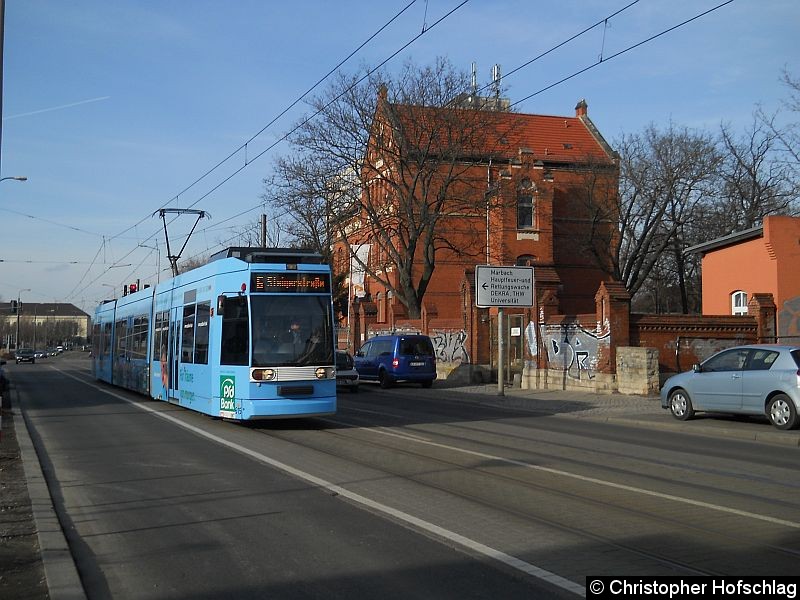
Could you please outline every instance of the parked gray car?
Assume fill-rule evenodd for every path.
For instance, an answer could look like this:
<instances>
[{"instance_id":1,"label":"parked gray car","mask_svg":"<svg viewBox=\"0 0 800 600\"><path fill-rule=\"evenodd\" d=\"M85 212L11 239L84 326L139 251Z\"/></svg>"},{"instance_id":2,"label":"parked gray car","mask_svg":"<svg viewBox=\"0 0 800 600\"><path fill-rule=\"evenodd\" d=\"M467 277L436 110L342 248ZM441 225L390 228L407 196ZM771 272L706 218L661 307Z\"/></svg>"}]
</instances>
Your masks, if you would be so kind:
<instances>
[{"instance_id":1,"label":"parked gray car","mask_svg":"<svg viewBox=\"0 0 800 600\"><path fill-rule=\"evenodd\" d=\"M778 345L749 345L731 348L715 354L699 365L694 365L693 370L670 377L661 388L661 407L670 410L675 419L684 420L692 418L697 411L754 415L765 415L776 428L786 430L795 428L800 422L800 346Z\"/></svg>"}]
</instances>

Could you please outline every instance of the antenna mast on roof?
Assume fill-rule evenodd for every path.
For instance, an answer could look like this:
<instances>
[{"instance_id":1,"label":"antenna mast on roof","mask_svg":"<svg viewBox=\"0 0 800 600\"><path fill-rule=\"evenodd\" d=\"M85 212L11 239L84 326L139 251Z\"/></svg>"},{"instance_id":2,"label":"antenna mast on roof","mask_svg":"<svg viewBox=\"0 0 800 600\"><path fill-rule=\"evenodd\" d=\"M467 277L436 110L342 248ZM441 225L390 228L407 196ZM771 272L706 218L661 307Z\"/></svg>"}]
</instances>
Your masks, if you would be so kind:
<instances>
[{"instance_id":1,"label":"antenna mast on roof","mask_svg":"<svg viewBox=\"0 0 800 600\"><path fill-rule=\"evenodd\" d=\"M193 209L167 208L162 208L153 213L154 217L157 213L163 220L168 258L171 265L173 276L178 276L177 262L186 246L200 219L207 216L211 219L211 215L205 211ZM169 237L167 232L166 213L189 214L197 214L197 219L180 250L177 255L172 255L170 248Z\"/></svg>"},{"instance_id":2,"label":"antenna mast on roof","mask_svg":"<svg viewBox=\"0 0 800 600\"><path fill-rule=\"evenodd\" d=\"M492 71L492 85L494 92L496 100L499 100L500 94L501 72L501 68L500 64L494 64Z\"/></svg>"},{"instance_id":3,"label":"antenna mast on roof","mask_svg":"<svg viewBox=\"0 0 800 600\"><path fill-rule=\"evenodd\" d=\"M477 96L477 67L476 62L472 62L471 66L472 70L471 75L471 81L472 95L473 97Z\"/></svg>"}]
</instances>

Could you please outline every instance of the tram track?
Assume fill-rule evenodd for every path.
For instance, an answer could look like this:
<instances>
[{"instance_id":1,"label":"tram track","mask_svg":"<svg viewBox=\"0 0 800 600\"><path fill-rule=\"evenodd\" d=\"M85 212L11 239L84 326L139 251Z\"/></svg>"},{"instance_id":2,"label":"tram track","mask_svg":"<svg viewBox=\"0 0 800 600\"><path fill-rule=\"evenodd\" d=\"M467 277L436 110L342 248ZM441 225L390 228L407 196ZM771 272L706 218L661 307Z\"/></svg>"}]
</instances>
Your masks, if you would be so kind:
<instances>
[{"instance_id":1,"label":"tram track","mask_svg":"<svg viewBox=\"0 0 800 600\"><path fill-rule=\"evenodd\" d=\"M731 515L709 520L706 527L700 522L621 505L612 499L606 500L600 494L571 492L561 486L555 487L523 477L499 473L493 464L475 467L458 460L431 454L430 448L412 446L427 440L424 436L441 436L452 444L465 441L451 431L403 431L402 425L386 425L385 430L395 433L391 443L385 438L353 436L352 431L369 432L379 428L374 419L355 418L342 406L336 419L317 419L308 423L337 423L345 428L314 428L325 436L308 436L305 429L275 425L262 429L257 425L251 430L319 454L333 461L344 461L357 467L384 473L387 480L401 480L470 504L497 515L499 520L517 521L573 538L577 547L593 547L595 554L617 553L618 572L626 572L626 565L641 565L643 561L670 574L720 575L726 572L750 572L754 564L744 562L738 566L722 558L716 564L724 564L723 568L694 563L691 553L686 559L627 541L607 532L596 531L570 523L569 515L589 513L601 514L606 522L645 521L654 524L648 528L671 532L672 537L688 538L692 545L707 547L747 547L749 554L759 556L760 564L782 565L788 559L795 562L800 553L793 548L767 543L751 533L743 535L740 527L729 530ZM524 500L513 504L497 501L489 495L475 491L510 487L525 488L528 493L547 494L559 504L574 503L572 510L562 518L534 513L526 508ZM410 461L424 461L427 469L416 474L395 466ZM460 484L436 481L430 474L458 472ZM488 444L496 453L524 451L519 448ZM383 452L396 457L393 463L376 459ZM381 413L392 421L408 419L401 415ZM543 455L548 460L564 460L559 455ZM485 441L470 439L467 443L487 445ZM442 419L449 428L456 427L450 419ZM406 444L398 448L398 436ZM519 442L530 441L518 435ZM464 447L451 450L468 452ZM473 430L472 435L487 433Z\"/></svg>"},{"instance_id":2,"label":"tram track","mask_svg":"<svg viewBox=\"0 0 800 600\"><path fill-rule=\"evenodd\" d=\"M724 545L742 544L741 536L735 536L707 527L699 527L680 520L630 508L561 490L555 490L551 487L518 478L491 472L481 468L469 469L455 461L434 457L421 451L398 449L396 445L361 438L355 440L340 429L325 429L327 434L357 445L362 448L366 444L374 452L346 452L298 441L291 433L271 431L263 433L276 436L289 443L301 443L304 447L338 460L345 460L366 468L380 470L392 478L400 478L481 506L495 512L577 537L588 544L603 544L604 548L624 552L638 560L644 558L664 568L676 570L681 574L700 575L723 575L723 570L698 568L687 561L622 542L609 536L575 527L565 522L539 516L527 511L489 500L483 495L436 483L424 476L411 476L397 469L355 456L374 456L376 451L388 451L401 454L413 460L423 459L434 463L438 468L429 471L445 471L455 469L471 473L479 473L484 482L474 485L474 489L483 489L497 485L506 486L510 484L553 495L562 500L589 506L591 510L605 514L616 513L622 521L634 518L656 522L661 527L688 533L693 538L702 538L705 543ZM766 544L751 537L748 541L774 554L796 559L799 553L788 548ZM619 568L624 571L624 563ZM618 520L611 516L610 521Z\"/></svg>"}]
</instances>

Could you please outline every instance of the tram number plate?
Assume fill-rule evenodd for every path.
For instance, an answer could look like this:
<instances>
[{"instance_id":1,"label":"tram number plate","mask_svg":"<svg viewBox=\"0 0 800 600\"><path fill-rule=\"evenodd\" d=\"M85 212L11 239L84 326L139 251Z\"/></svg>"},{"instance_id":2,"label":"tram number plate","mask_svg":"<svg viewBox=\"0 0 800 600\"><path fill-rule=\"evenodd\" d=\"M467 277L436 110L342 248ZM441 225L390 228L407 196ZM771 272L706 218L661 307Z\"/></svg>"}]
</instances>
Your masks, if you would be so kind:
<instances>
[{"instance_id":1,"label":"tram number plate","mask_svg":"<svg viewBox=\"0 0 800 600\"><path fill-rule=\"evenodd\" d=\"M420 367L425 365L425 363L423 362L418 361L414 361L409 363L409 366L414 367Z\"/></svg>"}]
</instances>

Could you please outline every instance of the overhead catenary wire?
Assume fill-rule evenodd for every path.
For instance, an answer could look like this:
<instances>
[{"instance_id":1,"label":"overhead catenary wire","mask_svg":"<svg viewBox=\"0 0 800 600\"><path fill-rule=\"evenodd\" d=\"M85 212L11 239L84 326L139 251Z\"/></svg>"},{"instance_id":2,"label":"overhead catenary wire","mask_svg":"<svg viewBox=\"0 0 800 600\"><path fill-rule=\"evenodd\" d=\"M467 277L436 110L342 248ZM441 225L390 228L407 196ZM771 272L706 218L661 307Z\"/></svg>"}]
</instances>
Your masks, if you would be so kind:
<instances>
[{"instance_id":1,"label":"overhead catenary wire","mask_svg":"<svg viewBox=\"0 0 800 600\"><path fill-rule=\"evenodd\" d=\"M515 102L511 106L516 106L540 94L598 66L622 55L707 15L733 2L733 0L728 0L713 7L609 56L605 57L601 55L596 62L565 77ZM292 133L318 115L329 104L305 119L264 150L255 156L192 203L190 207L195 206L264 154L289 137ZM635 0L627 5L548 50L508 72L506 78L596 27L607 23L608 19L637 4L640 0ZM383 61L355 84L356 85L373 72L384 65L417 39L459 8L469 0L465 0L438 21L419 34L393 54ZM263 204L258 205L224 221L230 220L254 210ZM340 98L336 97L331 103ZM229 239L236 239L237 235ZM145 239L152 239L152 235Z\"/></svg>"},{"instance_id":2,"label":"overhead catenary wire","mask_svg":"<svg viewBox=\"0 0 800 600\"><path fill-rule=\"evenodd\" d=\"M514 106L529 99L542 92L568 80L589 69L611 60L631 50L704 16L734 1L728 0L697 15L605 58L601 56L598 62L567 77L512 104ZM601 25L606 26L609 19L613 18L637 4L640 0L633 1L573 35L542 53L514 68L505 75L506 78L514 74L597 27ZM302 121L289 132L266 149L255 158L268 151L285 139L300 127L306 124L343 95L347 90ZM356 85L385 64L415 40L411 40L407 45L396 52L366 74L353 85ZM190 206L193 206L218 188L217 186ZM450 12L425 30L427 31L450 14ZM236 216L239 216L256 209L260 204ZM487 84L480 89L485 89L492 84ZM452 10L460 8L463 3ZM280 217L288 213L285 211ZM236 175L238 171L230 176ZM220 183L225 184L227 180Z\"/></svg>"},{"instance_id":3,"label":"overhead catenary wire","mask_svg":"<svg viewBox=\"0 0 800 600\"><path fill-rule=\"evenodd\" d=\"M316 116L321 111L317 111L314 115L308 117L261 152L241 166L192 203L187 208L192 208L250 165L280 143L286 140L293 132ZM373 72L387 63L432 29L465 5L470 0L463 0L458 5L446 13L435 22L423 31L417 34L357 82L353 86L357 85ZM350 54L346 59L342 61L315 85L293 103L295 105L306 96L331 74L348 60L361 48L395 20L417 0L414 0L408 4L388 22L384 25L355 51ZM225 159L219 163L196 181L190 187L206 177L210 173L242 149L248 143L267 128L269 124L264 127L254 136ZM109 240L115 239L133 229L146 221L146 217L132 226L113 236ZM145 241L152 239L158 233L156 232L145 238ZM129 256L136 248L124 256ZM92 282L92 283L104 275L102 274ZM277 120L276 117L270 124ZM338 97L332 101L338 100Z\"/></svg>"},{"instance_id":4,"label":"overhead catenary wire","mask_svg":"<svg viewBox=\"0 0 800 600\"><path fill-rule=\"evenodd\" d=\"M601 57L594 63L587 66L511 104L512 107L522 103L540 94L598 66L606 63L630 51L646 44L660 37L707 15L733 2L735 0L728 0L658 33L634 44L605 58Z\"/></svg>"},{"instance_id":5,"label":"overhead catenary wire","mask_svg":"<svg viewBox=\"0 0 800 600\"><path fill-rule=\"evenodd\" d=\"M247 149L248 145L286 114L329 77L346 63L356 54L408 10L418 0L412 0L404 7L329 71L259 130L238 147L171 198L168 203L177 199L207 177L240 152ZM149 217L144 217L134 225L108 239L115 239L146 221ZM252 161L245 158L245 165Z\"/></svg>"}]
</instances>

